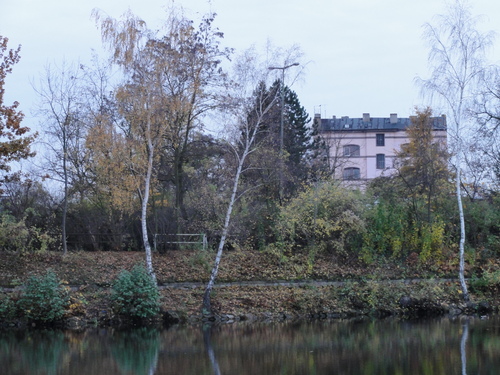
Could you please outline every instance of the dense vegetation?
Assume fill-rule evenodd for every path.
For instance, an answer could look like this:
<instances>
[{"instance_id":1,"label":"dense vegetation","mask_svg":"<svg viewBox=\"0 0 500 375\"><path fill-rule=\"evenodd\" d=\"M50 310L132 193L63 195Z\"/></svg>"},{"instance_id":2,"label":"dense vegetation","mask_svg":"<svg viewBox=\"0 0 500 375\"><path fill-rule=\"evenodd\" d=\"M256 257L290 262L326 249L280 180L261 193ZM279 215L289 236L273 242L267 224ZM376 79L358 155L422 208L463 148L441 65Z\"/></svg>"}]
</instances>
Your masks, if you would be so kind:
<instances>
[{"instance_id":1,"label":"dense vegetation","mask_svg":"<svg viewBox=\"0 0 500 375\"><path fill-rule=\"evenodd\" d=\"M449 151L434 143L429 123L430 109L418 110L408 133L411 141L396 157L394 173L376 179L363 189L349 189L334 179L327 155L330 151L293 90L270 72L268 60L260 71L252 49L233 60L233 69L226 69L235 52L221 46L223 34L213 26L214 14L203 18L199 26L173 11L162 36L147 29L144 22L127 13L121 21L95 15L115 68L119 68L121 78L111 86L111 67L97 61L94 66L65 67L59 71L49 71L39 89L46 150L42 179L38 170L27 176L9 175L2 179L2 199L0 203L0 251L22 254L59 250L112 251L147 250L153 242L161 250L178 246L164 236L191 233L207 235L209 248L215 248L220 238L227 205L235 203L226 248L260 251L283 262L296 254L305 255L310 269L318 255L328 255L335 264L360 262L367 267L383 259L438 269L456 266L460 223L453 183L457 171L451 168ZM493 267L500 252L499 144L491 143L499 132L498 96L485 96L468 121L481 127L468 147L462 146L466 157L462 177L467 263L482 265L474 276L478 287L482 283L498 285L498 274ZM2 94L0 111L11 131L0 134L17 142L2 143L0 169L8 171L7 162L33 156L28 145L34 140L20 124L22 116L14 106L4 107ZM19 58L19 50L7 52L7 38L0 38L3 63L0 86ZM291 48L285 54L271 53L275 60L289 63L300 57L300 51ZM218 137L205 130L216 119L224 134ZM245 135L255 135L242 160ZM141 318L156 308L155 304L136 314ZM233 192L238 199L234 202L229 199ZM237 176L240 185L232 185ZM123 288L127 278L120 278ZM497 92L490 88L482 93Z\"/></svg>"}]
</instances>

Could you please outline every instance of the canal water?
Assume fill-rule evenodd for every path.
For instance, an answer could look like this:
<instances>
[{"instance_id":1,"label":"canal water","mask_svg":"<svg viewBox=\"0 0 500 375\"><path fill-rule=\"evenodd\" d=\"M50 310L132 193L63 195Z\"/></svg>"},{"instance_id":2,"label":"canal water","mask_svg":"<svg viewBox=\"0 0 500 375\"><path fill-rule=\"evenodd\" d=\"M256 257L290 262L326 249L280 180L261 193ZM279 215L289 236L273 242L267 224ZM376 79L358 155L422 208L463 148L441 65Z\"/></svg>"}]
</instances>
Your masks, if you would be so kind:
<instances>
[{"instance_id":1,"label":"canal water","mask_svg":"<svg viewBox=\"0 0 500 375\"><path fill-rule=\"evenodd\" d=\"M109 329L89 329L82 331L37 330L0 332L0 374L40 374L103 375L182 374L224 374L251 375L281 374L285 375L326 374L385 375L500 374L500 319L496 316L487 318L468 318L404 321L395 319L272 323L241 323L208 327L194 326L175 326L164 330L141 328L125 330Z\"/></svg>"}]
</instances>

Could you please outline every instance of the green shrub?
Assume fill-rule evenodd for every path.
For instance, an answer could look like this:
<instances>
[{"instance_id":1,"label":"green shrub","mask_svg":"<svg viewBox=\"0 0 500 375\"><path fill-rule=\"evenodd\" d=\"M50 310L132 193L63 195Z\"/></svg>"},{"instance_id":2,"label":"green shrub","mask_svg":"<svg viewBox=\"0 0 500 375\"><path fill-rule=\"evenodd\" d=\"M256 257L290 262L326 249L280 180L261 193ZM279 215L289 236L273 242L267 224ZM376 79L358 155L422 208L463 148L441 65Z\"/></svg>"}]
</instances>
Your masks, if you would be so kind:
<instances>
[{"instance_id":1,"label":"green shrub","mask_svg":"<svg viewBox=\"0 0 500 375\"><path fill-rule=\"evenodd\" d=\"M264 251L270 258L274 260L280 264L286 263L288 260L287 253L289 253L292 246L286 244L282 241L280 241L275 243L265 246Z\"/></svg>"},{"instance_id":2,"label":"green shrub","mask_svg":"<svg viewBox=\"0 0 500 375\"><path fill-rule=\"evenodd\" d=\"M48 271L44 276L32 276L27 280L18 303L21 312L29 321L37 321L47 323L52 323L62 318L65 313L65 309L68 305L69 301L69 295L68 291L57 277L53 271Z\"/></svg>"},{"instance_id":3,"label":"green shrub","mask_svg":"<svg viewBox=\"0 0 500 375\"><path fill-rule=\"evenodd\" d=\"M401 255L403 248L405 228L405 224L407 221L403 207L396 202L393 201L389 204L383 200L380 200L375 204L368 206L364 212L365 216L367 230L364 234L362 252L362 258L369 263L379 255L397 258Z\"/></svg>"},{"instance_id":4,"label":"green shrub","mask_svg":"<svg viewBox=\"0 0 500 375\"><path fill-rule=\"evenodd\" d=\"M277 229L278 237L287 245L292 245L295 249L306 248L311 251L329 252L342 257L350 257L357 254L359 244L358 242L365 230L364 222L361 218L362 205L356 193L337 186L333 183L324 182L315 186L310 186L287 203L280 211L280 218Z\"/></svg>"},{"instance_id":5,"label":"green shrub","mask_svg":"<svg viewBox=\"0 0 500 375\"><path fill-rule=\"evenodd\" d=\"M488 271L490 270L485 270L481 277L473 276L471 279L471 286L474 290L478 291L492 289L497 291L500 286L500 270Z\"/></svg>"},{"instance_id":6,"label":"green shrub","mask_svg":"<svg viewBox=\"0 0 500 375\"><path fill-rule=\"evenodd\" d=\"M422 262L426 262L430 260L439 260L442 256L442 249L446 243L445 228L445 224L442 222L437 220L432 223L422 223L418 231L414 231L412 235L410 235L409 248L414 251L419 251L419 258Z\"/></svg>"},{"instance_id":7,"label":"green shrub","mask_svg":"<svg viewBox=\"0 0 500 375\"><path fill-rule=\"evenodd\" d=\"M15 305L11 298L6 294L1 292L0 297L0 321L7 321L11 320L14 316L15 310Z\"/></svg>"},{"instance_id":8,"label":"green shrub","mask_svg":"<svg viewBox=\"0 0 500 375\"><path fill-rule=\"evenodd\" d=\"M20 252L25 251L45 251L54 246L57 242L56 238L50 235L41 229L34 226L28 226L25 219L18 221L12 216L4 213L0 217L0 248L4 250Z\"/></svg>"},{"instance_id":9,"label":"green shrub","mask_svg":"<svg viewBox=\"0 0 500 375\"><path fill-rule=\"evenodd\" d=\"M17 222L14 217L7 214L0 215L0 246L5 250L12 251L16 251L24 249L28 241L29 237L29 231L24 222L25 221L21 221Z\"/></svg>"},{"instance_id":10,"label":"green shrub","mask_svg":"<svg viewBox=\"0 0 500 375\"><path fill-rule=\"evenodd\" d=\"M122 271L113 284L113 292L111 297L114 310L118 315L134 319L147 319L155 317L158 313L160 305L158 288L155 282L149 274L144 266L137 265L130 271Z\"/></svg>"},{"instance_id":11,"label":"green shrub","mask_svg":"<svg viewBox=\"0 0 500 375\"><path fill-rule=\"evenodd\" d=\"M500 250L500 196L496 196L485 200L465 201L464 206L466 225L466 239L470 246L476 249L486 249L492 252L491 256L496 256Z\"/></svg>"},{"instance_id":12,"label":"green shrub","mask_svg":"<svg viewBox=\"0 0 500 375\"><path fill-rule=\"evenodd\" d=\"M426 221L420 216L415 217L412 210L423 203L413 200L414 205L408 205L408 202L401 202L395 198L391 200L380 199L374 204L368 206L365 212L366 227L367 229L364 235L361 258L369 263L382 256L391 257L395 259L404 259L413 253L417 254L419 262L439 261L443 256L443 250L450 242L450 237L445 223L440 217L438 213L434 213L431 223Z\"/></svg>"}]
</instances>

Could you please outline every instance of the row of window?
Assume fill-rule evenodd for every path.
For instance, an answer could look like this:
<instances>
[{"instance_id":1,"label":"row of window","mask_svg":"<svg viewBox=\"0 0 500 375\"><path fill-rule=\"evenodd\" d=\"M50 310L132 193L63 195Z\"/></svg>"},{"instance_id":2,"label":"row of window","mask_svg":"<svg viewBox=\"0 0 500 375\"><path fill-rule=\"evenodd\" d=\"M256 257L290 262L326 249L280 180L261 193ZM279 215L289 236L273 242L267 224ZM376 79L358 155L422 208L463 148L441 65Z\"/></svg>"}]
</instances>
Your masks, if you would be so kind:
<instances>
[{"instance_id":1,"label":"row of window","mask_svg":"<svg viewBox=\"0 0 500 375\"><path fill-rule=\"evenodd\" d=\"M349 144L351 145L347 145L343 146L343 154L345 157L349 157L360 156L360 147L359 145ZM376 134L376 146L385 146L385 135L383 134Z\"/></svg>"},{"instance_id":2,"label":"row of window","mask_svg":"<svg viewBox=\"0 0 500 375\"><path fill-rule=\"evenodd\" d=\"M344 168L343 173L343 179L346 180L351 180L360 179L360 168L354 167L347 167L349 168ZM377 154L376 157L376 168L379 169L385 169L385 154Z\"/></svg>"},{"instance_id":3,"label":"row of window","mask_svg":"<svg viewBox=\"0 0 500 375\"><path fill-rule=\"evenodd\" d=\"M353 180L360 179L360 169L356 167L348 167L343 170L343 180ZM343 148L343 155L346 157L351 157L360 156L360 145L345 145ZM385 154L376 154L376 169L385 169ZM376 134L376 146L381 147L385 146L385 134Z\"/></svg>"}]
</instances>

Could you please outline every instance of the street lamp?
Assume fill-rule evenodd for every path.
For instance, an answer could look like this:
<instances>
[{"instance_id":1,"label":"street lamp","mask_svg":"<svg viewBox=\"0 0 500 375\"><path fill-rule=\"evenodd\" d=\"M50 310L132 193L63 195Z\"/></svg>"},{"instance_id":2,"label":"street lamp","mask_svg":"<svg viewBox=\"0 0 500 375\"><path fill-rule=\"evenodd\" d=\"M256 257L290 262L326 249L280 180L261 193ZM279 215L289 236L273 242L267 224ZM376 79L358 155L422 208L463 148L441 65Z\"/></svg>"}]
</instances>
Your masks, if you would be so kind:
<instances>
[{"instance_id":1,"label":"street lamp","mask_svg":"<svg viewBox=\"0 0 500 375\"><path fill-rule=\"evenodd\" d=\"M284 80L285 70L291 67L301 65L297 62L281 67L277 67L273 66L268 67L269 70L282 70L281 87L280 93L281 95L281 101L280 134L280 177L279 196L280 202L282 201L283 173L283 159L284 137Z\"/></svg>"}]
</instances>

